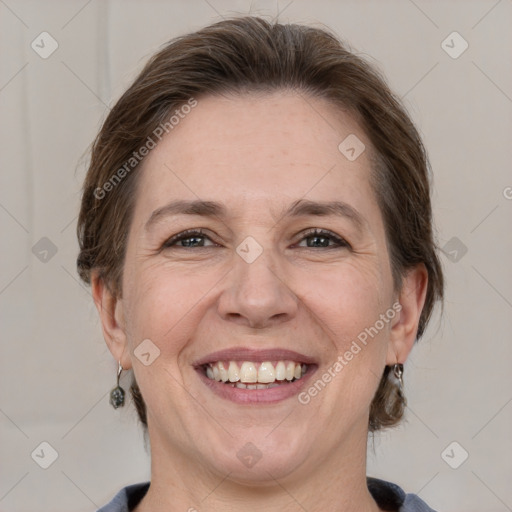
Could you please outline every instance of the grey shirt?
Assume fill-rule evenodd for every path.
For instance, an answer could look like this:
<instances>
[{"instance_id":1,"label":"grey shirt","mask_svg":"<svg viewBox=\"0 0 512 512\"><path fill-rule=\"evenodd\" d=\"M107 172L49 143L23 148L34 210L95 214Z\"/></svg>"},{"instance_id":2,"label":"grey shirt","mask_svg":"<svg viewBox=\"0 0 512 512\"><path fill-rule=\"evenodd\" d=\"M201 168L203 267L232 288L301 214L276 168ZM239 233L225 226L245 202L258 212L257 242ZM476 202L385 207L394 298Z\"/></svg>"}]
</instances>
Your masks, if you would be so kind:
<instances>
[{"instance_id":1,"label":"grey shirt","mask_svg":"<svg viewBox=\"0 0 512 512\"><path fill-rule=\"evenodd\" d=\"M407 494L397 485L386 481L369 477L367 479L368 488L373 497L381 509L388 511L399 512L436 512L423 501L416 494ZM116 495L110 503L98 510L98 512L131 512L139 503L147 492L149 488L150 483L146 482L125 487Z\"/></svg>"}]
</instances>

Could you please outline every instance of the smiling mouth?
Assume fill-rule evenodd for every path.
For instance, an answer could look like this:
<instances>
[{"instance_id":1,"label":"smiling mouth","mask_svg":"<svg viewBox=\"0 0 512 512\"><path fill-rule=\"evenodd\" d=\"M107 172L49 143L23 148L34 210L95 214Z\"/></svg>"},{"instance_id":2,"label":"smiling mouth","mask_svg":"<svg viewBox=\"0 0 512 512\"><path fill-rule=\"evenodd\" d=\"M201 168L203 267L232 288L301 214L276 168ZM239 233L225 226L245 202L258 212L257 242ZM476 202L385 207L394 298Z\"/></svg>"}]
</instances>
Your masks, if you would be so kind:
<instances>
[{"instance_id":1,"label":"smiling mouth","mask_svg":"<svg viewBox=\"0 0 512 512\"><path fill-rule=\"evenodd\" d=\"M261 362L245 361L219 361L205 364L202 366L204 373L208 379L215 381L224 383L227 387L233 387L252 390L261 389L268 389L289 384L302 378L308 372L308 365L290 360L268 361Z\"/></svg>"}]
</instances>

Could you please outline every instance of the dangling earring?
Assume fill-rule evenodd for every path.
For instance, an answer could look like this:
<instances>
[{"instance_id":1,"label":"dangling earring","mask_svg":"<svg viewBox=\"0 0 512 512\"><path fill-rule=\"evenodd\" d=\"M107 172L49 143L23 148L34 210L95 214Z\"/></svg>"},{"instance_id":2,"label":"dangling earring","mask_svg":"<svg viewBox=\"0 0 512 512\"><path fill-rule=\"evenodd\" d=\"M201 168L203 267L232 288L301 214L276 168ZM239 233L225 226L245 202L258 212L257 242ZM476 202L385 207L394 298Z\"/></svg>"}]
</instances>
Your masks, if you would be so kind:
<instances>
[{"instance_id":1,"label":"dangling earring","mask_svg":"<svg viewBox=\"0 0 512 512\"><path fill-rule=\"evenodd\" d=\"M124 389L120 387L119 383L121 374L123 370L120 360L118 363L117 380L117 386L111 391L110 396L110 404L116 409L121 406L124 406L125 394Z\"/></svg>"},{"instance_id":2,"label":"dangling earring","mask_svg":"<svg viewBox=\"0 0 512 512\"><path fill-rule=\"evenodd\" d=\"M404 394L403 381L403 364L398 363L393 366L393 373L398 383L399 391L402 396Z\"/></svg>"}]
</instances>

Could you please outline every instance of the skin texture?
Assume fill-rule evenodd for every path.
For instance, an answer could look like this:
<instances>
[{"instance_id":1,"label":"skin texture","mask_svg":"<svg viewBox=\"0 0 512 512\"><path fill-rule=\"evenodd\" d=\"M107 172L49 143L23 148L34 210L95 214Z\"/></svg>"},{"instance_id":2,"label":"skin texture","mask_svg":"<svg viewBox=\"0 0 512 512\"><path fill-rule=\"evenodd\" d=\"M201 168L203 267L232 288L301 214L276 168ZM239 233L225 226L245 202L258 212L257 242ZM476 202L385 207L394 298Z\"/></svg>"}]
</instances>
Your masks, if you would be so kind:
<instances>
[{"instance_id":1,"label":"skin texture","mask_svg":"<svg viewBox=\"0 0 512 512\"><path fill-rule=\"evenodd\" d=\"M122 284L122 298L114 298L96 273L93 277L93 295L101 317L104 335L113 356L126 370L132 367L147 405L152 462L152 484L136 511L188 510L191 506L202 511L305 510L374 511L379 509L366 489L366 448L369 407L385 366L405 361L413 345L426 290L427 274L423 264L408 273L399 292L394 291L382 217L369 182L371 144L353 116L320 99L289 91L269 94L199 98L198 104L145 159L137 192L133 222L130 228ZM212 352L233 347L290 349L312 357L318 362L312 384L343 354L362 331L376 322L398 299L402 308L308 405L299 404L296 396L274 404L240 405L215 395L201 380L192 362ZM345 217L308 215L295 218L282 216L288 205L299 199L348 202L365 219L361 228ZM227 207L227 217L173 215L161 217L146 230L145 225L154 210L176 199L220 201ZM195 227L205 231L204 247L161 247L173 235ZM327 229L351 244L339 247L332 238L327 248L303 236L308 228ZM350 133L363 141L367 149L352 163L337 148ZM250 265L236 253L237 246L250 235L264 248L262 254ZM147 367L134 355L135 348L147 338L160 349L160 356ZM236 454L248 441L258 448L262 458L251 468L244 466Z\"/></svg>"}]
</instances>

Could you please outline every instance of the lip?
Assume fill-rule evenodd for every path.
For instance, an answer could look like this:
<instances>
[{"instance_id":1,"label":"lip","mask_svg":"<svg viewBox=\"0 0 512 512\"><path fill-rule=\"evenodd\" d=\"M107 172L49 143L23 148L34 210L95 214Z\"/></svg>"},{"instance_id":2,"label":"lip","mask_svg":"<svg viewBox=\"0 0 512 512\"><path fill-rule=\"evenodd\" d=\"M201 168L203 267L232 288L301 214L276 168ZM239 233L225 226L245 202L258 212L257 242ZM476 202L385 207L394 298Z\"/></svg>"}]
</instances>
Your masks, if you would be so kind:
<instances>
[{"instance_id":1,"label":"lip","mask_svg":"<svg viewBox=\"0 0 512 512\"><path fill-rule=\"evenodd\" d=\"M282 360L288 360L309 365L313 365L317 364L316 360L311 357L291 350L283 349L256 349L241 347L233 347L235 348L226 349L209 354L199 359L192 364L197 368L203 365L220 361L245 361L260 362Z\"/></svg>"},{"instance_id":2,"label":"lip","mask_svg":"<svg viewBox=\"0 0 512 512\"><path fill-rule=\"evenodd\" d=\"M285 349L257 349L237 347L211 353L195 361L193 365L202 382L213 392L218 396L238 404L245 404L249 405L277 403L295 396L305 387L318 367L316 360L309 356ZM208 378L204 372L204 365L220 361L249 361L256 362L275 361L278 360L287 360L308 365L307 372L298 380L267 389L251 390L237 388Z\"/></svg>"},{"instance_id":3,"label":"lip","mask_svg":"<svg viewBox=\"0 0 512 512\"><path fill-rule=\"evenodd\" d=\"M279 402L295 396L299 394L302 388L306 387L308 382L316 371L317 365L311 365L303 376L299 379L292 382L282 384L276 387L265 389L256 389L252 390L233 387L222 382L210 379L204 374L201 368L197 368L197 373L202 381L218 396L239 404L255 405L260 404L270 404Z\"/></svg>"}]
</instances>

